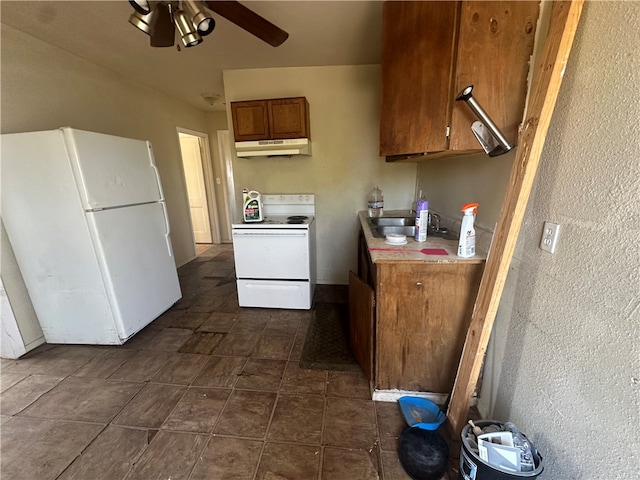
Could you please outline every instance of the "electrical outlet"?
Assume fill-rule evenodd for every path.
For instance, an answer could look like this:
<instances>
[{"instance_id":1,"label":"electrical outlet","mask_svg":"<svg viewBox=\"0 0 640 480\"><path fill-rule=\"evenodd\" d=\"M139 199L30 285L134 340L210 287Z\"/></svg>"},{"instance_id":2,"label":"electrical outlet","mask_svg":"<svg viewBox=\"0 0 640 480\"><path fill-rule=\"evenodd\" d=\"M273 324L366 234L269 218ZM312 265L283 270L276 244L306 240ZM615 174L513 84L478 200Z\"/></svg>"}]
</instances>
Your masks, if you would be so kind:
<instances>
[{"instance_id":1,"label":"electrical outlet","mask_svg":"<svg viewBox=\"0 0 640 480\"><path fill-rule=\"evenodd\" d=\"M559 234L560 226L561 225L549 222L545 222L544 224L542 236L540 243L540 248L553 254L555 250Z\"/></svg>"}]
</instances>

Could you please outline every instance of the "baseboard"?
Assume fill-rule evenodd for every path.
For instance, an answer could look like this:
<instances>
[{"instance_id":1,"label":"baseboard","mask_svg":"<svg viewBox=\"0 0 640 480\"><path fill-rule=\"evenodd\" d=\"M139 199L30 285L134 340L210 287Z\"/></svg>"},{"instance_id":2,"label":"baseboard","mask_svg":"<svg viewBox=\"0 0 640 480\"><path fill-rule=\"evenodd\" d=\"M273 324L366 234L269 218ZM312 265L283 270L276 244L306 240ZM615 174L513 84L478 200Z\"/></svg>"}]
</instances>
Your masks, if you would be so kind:
<instances>
[{"instance_id":1,"label":"baseboard","mask_svg":"<svg viewBox=\"0 0 640 480\"><path fill-rule=\"evenodd\" d=\"M448 395L444 394L427 392L411 391L392 389L390 390L374 390L372 397L373 401L388 402L397 402L400 397L407 396L411 396L428 399L433 402L441 405L445 403Z\"/></svg>"},{"instance_id":2,"label":"baseboard","mask_svg":"<svg viewBox=\"0 0 640 480\"><path fill-rule=\"evenodd\" d=\"M427 399L437 404L442 405L446 402L448 395L449 394L415 391L410 391L393 389L389 390L373 390L372 400L383 402L397 402L399 398L406 396L410 396ZM471 406L476 406L477 402L475 395L472 399Z\"/></svg>"},{"instance_id":3,"label":"baseboard","mask_svg":"<svg viewBox=\"0 0 640 480\"><path fill-rule=\"evenodd\" d=\"M198 258L197 255L194 255L194 256L184 261L177 264L176 268L179 268L185 265Z\"/></svg>"}]
</instances>

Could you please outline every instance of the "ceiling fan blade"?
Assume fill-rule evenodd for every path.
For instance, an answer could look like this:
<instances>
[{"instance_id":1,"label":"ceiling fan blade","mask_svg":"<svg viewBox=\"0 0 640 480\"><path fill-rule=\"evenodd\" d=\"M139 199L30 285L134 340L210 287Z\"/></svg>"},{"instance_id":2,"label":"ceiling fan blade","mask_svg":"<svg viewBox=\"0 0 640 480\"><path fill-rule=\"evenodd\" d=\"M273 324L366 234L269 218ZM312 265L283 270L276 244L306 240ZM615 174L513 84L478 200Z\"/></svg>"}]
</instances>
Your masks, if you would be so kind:
<instances>
[{"instance_id":1,"label":"ceiling fan blade","mask_svg":"<svg viewBox=\"0 0 640 480\"><path fill-rule=\"evenodd\" d=\"M175 26L170 9L170 5L162 2L155 3L155 5L153 10L154 14L151 21L150 30L150 45L153 47L171 47L174 45L175 35Z\"/></svg>"},{"instance_id":2,"label":"ceiling fan blade","mask_svg":"<svg viewBox=\"0 0 640 480\"><path fill-rule=\"evenodd\" d=\"M223 17L257 37L274 47L279 46L288 38L289 34L246 7L236 1L221 1L214 0L210 1L205 1L207 8Z\"/></svg>"}]
</instances>

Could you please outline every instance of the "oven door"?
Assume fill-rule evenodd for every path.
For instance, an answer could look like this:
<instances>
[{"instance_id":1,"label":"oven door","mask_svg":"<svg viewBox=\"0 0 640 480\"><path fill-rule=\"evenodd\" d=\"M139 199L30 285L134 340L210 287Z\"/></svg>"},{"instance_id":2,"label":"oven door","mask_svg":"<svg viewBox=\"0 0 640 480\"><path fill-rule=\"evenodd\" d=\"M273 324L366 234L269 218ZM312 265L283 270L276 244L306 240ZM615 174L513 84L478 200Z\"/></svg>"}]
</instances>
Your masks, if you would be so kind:
<instances>
[{"instance_id":1,"label":"oven door","mask_svg":"<svg viewBox=\"0 0 640 480\"><path fill-rule=\"evenodd\" d=\"M245 229L232 230L236 274L237 278L264 279L310 280L309 232L305 229Z\"/></svg>"}]
</instances>

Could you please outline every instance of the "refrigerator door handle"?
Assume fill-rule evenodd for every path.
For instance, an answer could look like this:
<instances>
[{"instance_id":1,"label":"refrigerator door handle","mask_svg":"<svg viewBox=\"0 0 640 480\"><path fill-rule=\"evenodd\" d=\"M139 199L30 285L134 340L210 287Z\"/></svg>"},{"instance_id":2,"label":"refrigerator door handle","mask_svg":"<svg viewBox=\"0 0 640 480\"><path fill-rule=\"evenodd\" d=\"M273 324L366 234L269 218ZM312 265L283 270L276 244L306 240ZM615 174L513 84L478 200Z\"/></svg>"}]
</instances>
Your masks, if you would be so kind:
<instances>
[{"instance_id":1,"label":"refrigerator door handle","mask_svg":"<svg viewBox=\"0 0 640 480\"><path fill-rule=\"evenodd\" d=\"M166 203L163 201L160 203L162 207L165 221L166 230L165 235L165 239L169 256L169 257L173 257L170 236L170 226L168 218L168 214L166 206Z\"/></svg>"},{"instance_id":2,"label":"refrigerator door handle","mask_svg":"<svg viewBox=\"0 0 640 480\"><path fill-rule=\"evenodd\" d=\"M151 144L147 140L147 147L149 151L150 164L154 172L156 178L156 182L158 189L160 197L160 201L165 201L162 185L158 169L156 165Z\"/></svg>"}]
</instances>

